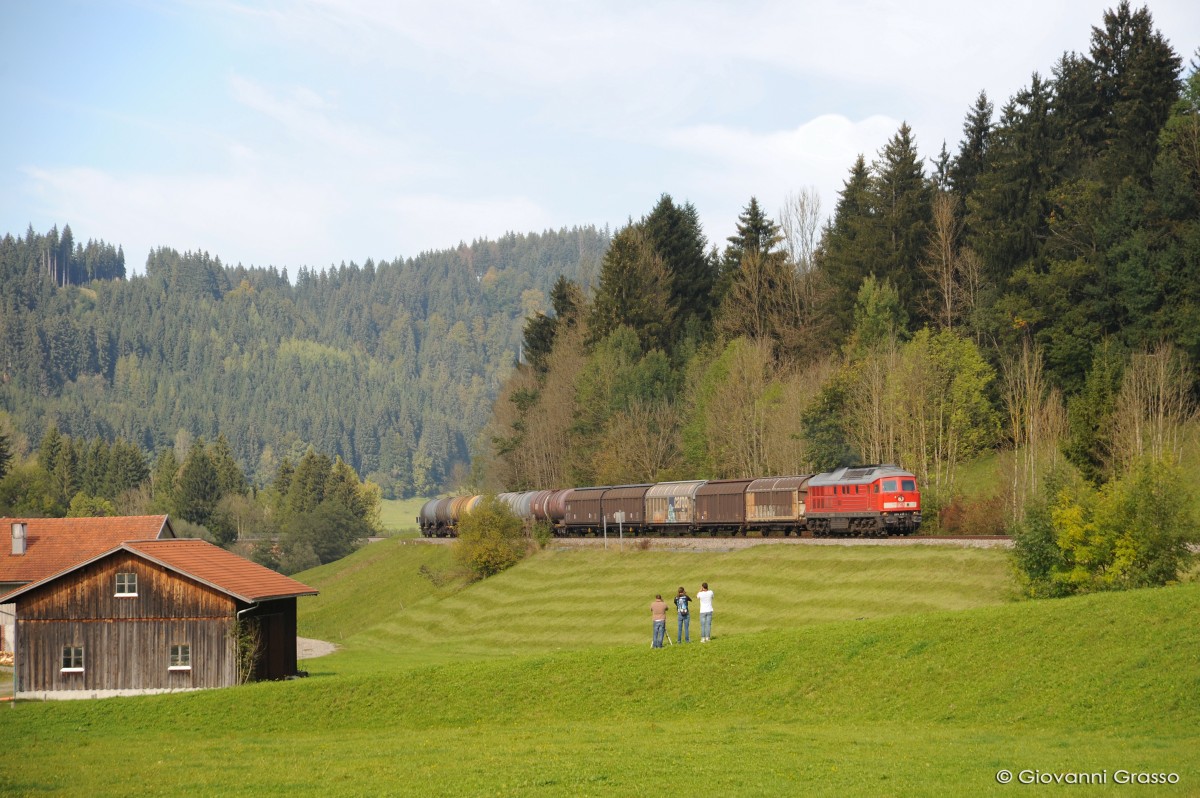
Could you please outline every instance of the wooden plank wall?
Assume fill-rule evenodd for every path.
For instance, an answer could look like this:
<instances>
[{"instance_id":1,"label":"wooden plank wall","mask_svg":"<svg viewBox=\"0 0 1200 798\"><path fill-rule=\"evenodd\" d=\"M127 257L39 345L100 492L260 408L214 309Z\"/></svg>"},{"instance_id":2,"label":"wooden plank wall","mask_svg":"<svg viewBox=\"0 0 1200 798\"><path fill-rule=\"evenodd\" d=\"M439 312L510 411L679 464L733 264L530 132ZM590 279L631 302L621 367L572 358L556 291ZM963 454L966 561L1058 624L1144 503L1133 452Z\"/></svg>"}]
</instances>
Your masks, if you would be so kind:
<instances>
[{"instance_id":1,"label":"wooden plank wall","mask_svg":"<svg viewBox=\"0 0 1200 798\"><path fill-rule=\"evenodd\" d=\"M238 603L233 598L122 550L67 575L18 599L16 632L19 649L16 676L19 691L68 690L151 689L228 686L236 683L235 643L230 633ZM63 673L61 658L63 646L84 646L84 673ZM191 671L169 671L170 647L175 644L191 645ZM138 574L137 597L116 597L116 574L121 572Z\"/></svg>"}]
</instances>

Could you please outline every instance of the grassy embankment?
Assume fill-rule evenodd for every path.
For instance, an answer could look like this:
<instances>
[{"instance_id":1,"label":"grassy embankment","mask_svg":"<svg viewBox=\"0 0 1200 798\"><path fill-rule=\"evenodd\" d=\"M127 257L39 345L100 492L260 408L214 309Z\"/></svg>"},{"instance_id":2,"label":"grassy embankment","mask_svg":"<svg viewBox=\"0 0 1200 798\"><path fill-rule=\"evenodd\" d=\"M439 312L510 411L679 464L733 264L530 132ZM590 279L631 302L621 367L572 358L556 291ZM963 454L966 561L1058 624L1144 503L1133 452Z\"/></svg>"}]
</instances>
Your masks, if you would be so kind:
<instances>
[{"instance_id":1,"label":"grassy embankment","mask_svg":"<svg viewBox=\"0 0 1200 798\"><path fill-rule=\"evenodd\" d=\"M994 776L1001 768L1058 772L1126 769L1179 772L1179 795L1200 792L1200 626L1195 622L1200 585L1048 602L1007 602L1006 563L999 552L933 548L761 548L726 554L638 552L544 552L501 577L454 592L415 573L422 564L436 572L450 564L445 549L389 541L302 577L325 590L303 613L304 632L341 636L345 652L309 663L311 679L184 695L20 706L0 714L6 745L0 756L0 794L116 793L197 791L207 794L631 795L700 792L721 795L1006 793ZM715 642L649 650L648 594L702 579L717 589Z\"/></svg>"},{"instance_id":2,"label":"grassy embankment","mask_svg":"<svg viewBox=\"0 0 1200 798\"><path fill-rule=\"evenodd\" d=\"M400 500L382 500L380 507L380 518L383 528L389 535L407 537L419 537L419 529L416 520L421 508L428 499L422 498L413 498Z\"/></svg>"}]
</instances>

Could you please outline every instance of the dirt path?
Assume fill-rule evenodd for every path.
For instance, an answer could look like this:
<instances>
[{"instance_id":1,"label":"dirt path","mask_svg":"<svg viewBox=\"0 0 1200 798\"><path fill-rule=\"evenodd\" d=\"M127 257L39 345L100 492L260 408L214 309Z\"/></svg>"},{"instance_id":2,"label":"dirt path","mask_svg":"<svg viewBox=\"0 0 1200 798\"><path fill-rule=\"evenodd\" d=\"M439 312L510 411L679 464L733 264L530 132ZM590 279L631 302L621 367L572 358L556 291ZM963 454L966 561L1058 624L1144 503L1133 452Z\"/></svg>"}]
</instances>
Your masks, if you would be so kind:
<instances>
[{"instance_id":1,"label":"dirt path","mask_svg":"<svg viewBox=\"0 0 1200 798\"><path fill-rule=\"evenodd\" d=\"M329 642L301 637L297 637L297 659L304 660L318 658L332 653L337 650L338 646Z\"/></svg>"}]
</instances>

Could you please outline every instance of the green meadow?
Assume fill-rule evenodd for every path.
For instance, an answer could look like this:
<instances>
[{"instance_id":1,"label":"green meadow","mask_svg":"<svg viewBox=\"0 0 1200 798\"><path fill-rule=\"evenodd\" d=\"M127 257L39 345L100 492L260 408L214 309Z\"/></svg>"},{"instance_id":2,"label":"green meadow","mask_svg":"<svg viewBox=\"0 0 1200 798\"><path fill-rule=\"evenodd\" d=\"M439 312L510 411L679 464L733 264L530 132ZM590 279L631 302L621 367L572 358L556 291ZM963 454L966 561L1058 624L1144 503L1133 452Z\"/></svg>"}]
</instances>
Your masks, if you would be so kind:
<instances>
[{"instance_id":1,"label":"green meadow","mask_svg":"<svg viewBox=\"0 0 1200 798\"><path fill-rule=\"evenodd\" d=\"M380 522L387 534L411 537L419 536L419 527L416 520L422 507L428 499L422 498L394 500L380 500Z\"/></svg>"},{"instance_id":2,"label":"green meadow","mask_svg":"<svg viewBox=\"0 0 1200 798\"><path fill-rule=\"evenodd\" d=\"M26 702L0 709L0 795L126 794L291 795L954 795L1060 791L1077 794L1200 794L1200 584L1055 601L1015 601L1007 557L1002 551L943 547L833 547L766 545L733 552L545 550L493 579L469 585L456 573L448 548L395 539L373 544L348 559L299 575L323 594L302 602L301 634L336 641L338 653L305 662L311 678L189 694L57 703ZM694 591L702 579L716 592L713 643L651 649L648 605L655 592ZM998 783L1001 769L1031 778L1084 774L1107 783L1053 788ZM1124 772L1177 774L1177 785L1134 787L1118 783Z\"/></svg>"}]
</instances>

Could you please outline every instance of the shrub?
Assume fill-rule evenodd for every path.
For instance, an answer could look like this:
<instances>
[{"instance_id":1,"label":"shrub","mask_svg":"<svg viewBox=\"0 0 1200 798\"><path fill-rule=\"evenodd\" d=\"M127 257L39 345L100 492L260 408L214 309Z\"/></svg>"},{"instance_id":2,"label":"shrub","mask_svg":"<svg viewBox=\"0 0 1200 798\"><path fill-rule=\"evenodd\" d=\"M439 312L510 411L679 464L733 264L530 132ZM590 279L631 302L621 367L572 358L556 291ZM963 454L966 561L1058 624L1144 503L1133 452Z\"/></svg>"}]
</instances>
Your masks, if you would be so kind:
<instances>
[{"instance_id":1,"label":"shrub","mask_svg":"<svg viewBox=\"0 0 1200 798\"><path fill-rule=\"evenodd\" d=\"M526 549L523 523L507 505L491 494L485 497L458 522L458 537L454 544L454 556L460 563L468 568L479 578L485 578L500 572L514 565L524 556Z\"/></svg>"},{"instance_id":2,"label":"shrub","mask_svg":"<svg viewBox=\"0 0 1200 798\"><path fill-rule=\"evenodd\" d=\"M1014 558L1030 596L1056 596L1104 590L1157 586L1175 582L1193 560L1189 545L1199 539L1182 470L1155 460L1138 462L1129 473L1098 490L1080 479L1072 481L1060 477L1048 480L1042 496L1031 504L1024 520L1014 532Z\"/></svg>"}]
</instances>

